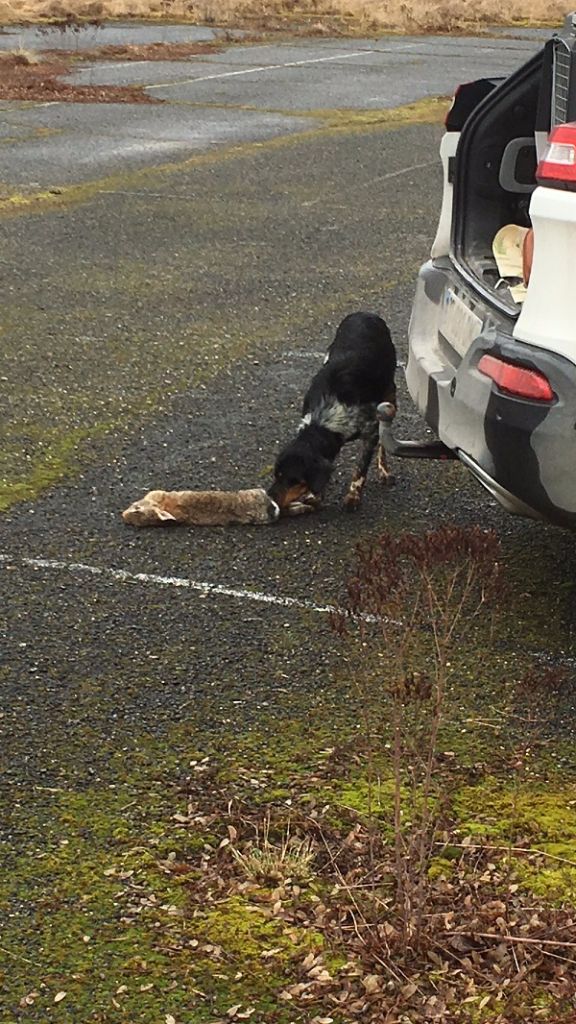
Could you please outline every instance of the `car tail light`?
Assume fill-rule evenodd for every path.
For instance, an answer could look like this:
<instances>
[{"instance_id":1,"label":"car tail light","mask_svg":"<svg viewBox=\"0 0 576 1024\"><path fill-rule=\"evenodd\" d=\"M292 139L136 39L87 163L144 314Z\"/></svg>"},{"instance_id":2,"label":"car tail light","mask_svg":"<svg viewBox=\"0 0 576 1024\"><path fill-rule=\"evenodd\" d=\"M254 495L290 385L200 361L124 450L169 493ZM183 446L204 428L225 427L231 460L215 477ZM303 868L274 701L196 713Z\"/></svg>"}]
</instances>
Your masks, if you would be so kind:
<instances>
[{"instance_id":1,"label":"car tail light","mask_svg":"<svg viewBox=\"0 0 576 1024\"><path fill-rule=\"evenodd\" d=\"M559 125L552 129L543 155L538 165L536 176L539 183L553 187L576 190L576 122Z\"/></svg>"},{"instance_id":2,"label":"car tail light","mask_svg":"<svg viewBox=\"0 0 576 1024\"><path fill-rule=\"evenodd\" d=\"M483 374L493 380L499 389L508 394L535 401L550 402L556 397L547 378L540 372L527 367L517 365L500 358L485 353L478 362L478 370Z\"/></svg>"}]
</instances>

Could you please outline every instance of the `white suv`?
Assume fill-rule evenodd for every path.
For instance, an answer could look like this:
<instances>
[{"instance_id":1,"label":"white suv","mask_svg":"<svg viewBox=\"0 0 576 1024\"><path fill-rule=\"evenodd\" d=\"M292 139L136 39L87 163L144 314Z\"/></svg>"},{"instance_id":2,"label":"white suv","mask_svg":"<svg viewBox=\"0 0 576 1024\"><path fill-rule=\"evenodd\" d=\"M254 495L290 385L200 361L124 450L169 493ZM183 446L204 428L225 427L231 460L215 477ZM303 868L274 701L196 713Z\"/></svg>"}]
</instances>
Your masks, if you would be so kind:
<instances>
[{"instance_id":1,"label":"white suv","mask_svg":"<svg viewBox=\"0 0 576 1024\"><path fill-rule=\"evenodd\" d=\"M567 16L565 26L527 63L506 79L485 79L459 88L447 120L441 151L444 174L444 191L439 225L429 261L420 269L410 325L407 383L413 401L445 447L444 454L458 457L508 511L576 527L576 14ZM383 432L384 444L396 454L425 454L394 443L389 425Z\"/></svg>"}]
</instances>

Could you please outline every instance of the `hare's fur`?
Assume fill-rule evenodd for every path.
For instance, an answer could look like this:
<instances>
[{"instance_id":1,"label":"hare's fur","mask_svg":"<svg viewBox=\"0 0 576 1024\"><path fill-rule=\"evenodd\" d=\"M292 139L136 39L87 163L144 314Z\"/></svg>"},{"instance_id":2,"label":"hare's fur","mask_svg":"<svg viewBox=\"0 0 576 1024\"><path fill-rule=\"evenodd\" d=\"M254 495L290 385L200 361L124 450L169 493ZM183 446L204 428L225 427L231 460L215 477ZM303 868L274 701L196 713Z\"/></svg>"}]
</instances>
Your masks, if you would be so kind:
<instances>
[{"instance_id":1,"label":"hare's fur","mask_svg":"<svg viewBox=\"0 0 576 1024\"><path fill-rule=\"evenodd\" d=\"M215 526L235 523L262 524L273 522L279 515L278 506L271 500L263 489L232 491L171 491L153 490L131 505L121 514L125 522L136 527L157 526L177 523L193 526Z\"/></svg>"}]
</instances>

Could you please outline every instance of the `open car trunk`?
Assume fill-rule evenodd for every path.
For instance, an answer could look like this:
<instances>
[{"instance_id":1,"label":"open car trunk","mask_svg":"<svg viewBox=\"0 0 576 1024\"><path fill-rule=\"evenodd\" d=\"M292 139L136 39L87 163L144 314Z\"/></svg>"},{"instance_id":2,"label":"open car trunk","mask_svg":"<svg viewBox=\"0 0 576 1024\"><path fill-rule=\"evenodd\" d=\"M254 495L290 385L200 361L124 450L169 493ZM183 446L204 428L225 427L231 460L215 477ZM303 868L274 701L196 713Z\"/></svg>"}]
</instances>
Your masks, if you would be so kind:
<instances>
[{"instance_id":1,"label":"open car trunk","mask_svg":"<svg viewBox=\"0 0 576 1024\"><path fill-rule=\"evenodd\" d=\"M548 44L527 64L491 91L466 120L460 139L456 161L454 189L453 256L461 271L487 299L509 315L516 315L521 308L513 289L522 280L501 276L494 253L494 241L500 229L507 225L530 229L529 210L531 195L536 186L539 138L545 139L550 126L550 106L553 48Z\"/></svg>"},{"instance_id":2,"label":"open car trunk","mask_svg":"<svg viewBox=\"0 0 576 1024\"><path fill-rule=\"evenodd\" d=\"M509 315L516 315L520 312L523 288L514 289L515 282L500 272L494 253L494 239L505 225L514 225L521 229L529 229L531 225L529 212L531 196L537 185L536 170L551 129L560 124L576 121L576 15L568 15L562 32L554 37L527 63L511 76L493 87L464 120L455 161L452 255L462 273L493 304ZM516 282L522 284L522 274Z\"/></svg>"}]
</instances>

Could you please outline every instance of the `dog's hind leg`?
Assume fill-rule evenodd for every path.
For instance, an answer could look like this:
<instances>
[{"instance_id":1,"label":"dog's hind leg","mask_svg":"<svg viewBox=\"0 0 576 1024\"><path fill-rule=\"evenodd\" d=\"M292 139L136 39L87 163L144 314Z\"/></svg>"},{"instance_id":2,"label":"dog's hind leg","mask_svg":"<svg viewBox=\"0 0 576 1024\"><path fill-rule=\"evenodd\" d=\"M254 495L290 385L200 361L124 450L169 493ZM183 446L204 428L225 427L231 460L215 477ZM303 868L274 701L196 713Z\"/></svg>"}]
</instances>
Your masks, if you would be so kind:
<instances>
[{"instance_id":1,"label":"dog's hind leg","mask_svg":"<svg viewBox=\"0 0 576 1024\"><path fill-rule=\"evenodd\" d=\"M344 499L344 504L347 510L354 511L360 503L369 468L378 443L378 426L376 425L362 437L362 448L359 463L354 473L347 493Z\"/></svg>"},{"instance_id":2,"label":"dog's hind leg","mask_svg":"<svg viewBox=\"0 0 576 1024\"><path fill-rule=\"evenodd\" d=\"M377 453L377 461L376 465L378 478L383 483L381 484L389 486L394 485L395 479L388 466L386 452L382 444L379 443Z\"/></svg>"},{"instance_id":3,"label":"dog's hind leg","mask_svg":"<svg viewBox=\"0 0 576 1024\"><path fill-rule=\"evenodd\" d=\"M388 466L387 458L387 454L383 444L379 442L377 454L377 475L382 484L390 486L395 483L395 479ZM394 384L387 394L384 400L390 403L394 408L394 416L396 413L397 404L396 397L396 388Z\"/></svg>"}]
</instances>

